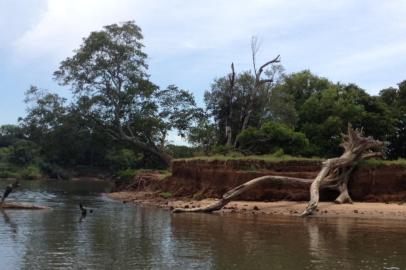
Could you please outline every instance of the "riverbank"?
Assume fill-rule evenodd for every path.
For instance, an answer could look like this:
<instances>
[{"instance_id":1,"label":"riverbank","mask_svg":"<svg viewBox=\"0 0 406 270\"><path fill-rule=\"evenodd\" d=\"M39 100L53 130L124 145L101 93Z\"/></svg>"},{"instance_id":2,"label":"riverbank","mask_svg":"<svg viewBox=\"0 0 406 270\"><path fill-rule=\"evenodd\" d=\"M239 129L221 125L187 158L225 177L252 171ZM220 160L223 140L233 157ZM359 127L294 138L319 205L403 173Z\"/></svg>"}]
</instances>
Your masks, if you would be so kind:
<instances>
[{"instance_id":1,"label":"riverbank","mask_svg":"<svg viewBox=\"0 0 406 270\"><path fill-rule=\"evenodd\" d=\"M109 197L125 202L131 202L165 208L192 208L206 206L221 198L225 192L254 178L266 175L278 175L310 179L314 178L320 169L321 161L316 159L232 159L222 158L208 159L197 158L191 159L175 160L172 165L172 175L163 175L160 171L139 173L129 184L115 190L119 192L109 194ZM333 204L334 199L338 196L337 191L322 190L320 204L314 217L351 217L393 219L406 219L406 193L406 162L394 162L370 161L359 166L354 172L349 183L349 188L352 198L358 203L341 205ZM306 208L309 197L309 182L302 185L286 185L276 182L270 182L254 188L240 195L238 201L229 203L220 213L239 213L257 215L272 215L297 216Z\"/></svg>"},{"instance_id":2,"label":"riverbank","mask_svg":"<svg viewBox=\"0 0 406 270\"><path fill-rule=\"evenodd\" d=\"M406 220L406 203L392 202L382 203L356 202L353 204L345 204L341 205L330 202L321 202L317 210L312 217L344 217L372 219L381 219ZM290 216L298 216L307 207L307 202L283 201L270 202L256 201L232 201L222 209L216 212L223 214L231 214L236 213L250 215L267 215ZM162 197L157 193L145 191L123 191L119 192L109 193L107 196L113 199L122 201L124 203L134 203L142 205L164 208L170 210L174 208L194 208L209 205L217 199L210 199L196 200L185 198L172 198L166 199Z\"/></svg>"}]
</instances>

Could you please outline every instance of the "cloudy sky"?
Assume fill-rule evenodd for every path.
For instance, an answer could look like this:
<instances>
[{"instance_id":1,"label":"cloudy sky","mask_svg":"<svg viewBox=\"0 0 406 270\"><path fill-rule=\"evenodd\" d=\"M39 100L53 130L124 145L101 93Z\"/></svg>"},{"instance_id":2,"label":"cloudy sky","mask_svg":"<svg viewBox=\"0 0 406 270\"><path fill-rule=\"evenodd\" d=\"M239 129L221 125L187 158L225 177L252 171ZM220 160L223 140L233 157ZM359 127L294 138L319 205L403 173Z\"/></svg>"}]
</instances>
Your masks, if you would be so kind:
<instances>
[{"instance_id":1,"label":"cloudy sky","mask_svg":"<svg viewBox=\"0 0 406 270\"><path fill-rule=\"evenodd\" d=\"M62 95L68 95L69 91L60 87L53 81L51 75L61 60L70 55L90 31L100 29L104 25L133 19L144 31L146 51L149 55L150 72L152 80L163 88L171 83L194 92L197 100L201 104L204 90L208 88L213 78L225 75L229 70L229 64L233 61L238 72L250 68L250 38L254 35L259 37L262 45L259 54L259 62L267 60L278 54L282 55L282 63L288 73L308 69L319 75L327 77L334 81L356 83L372 94L378 93L380 89L395 85L406 78L406 1L398 0L379 1L375 0L230 0L57 0L0 0L0 124L15 123L18 116L24 115L23 94L30 84L56 91Z\"/></svg>"}]
</instances>

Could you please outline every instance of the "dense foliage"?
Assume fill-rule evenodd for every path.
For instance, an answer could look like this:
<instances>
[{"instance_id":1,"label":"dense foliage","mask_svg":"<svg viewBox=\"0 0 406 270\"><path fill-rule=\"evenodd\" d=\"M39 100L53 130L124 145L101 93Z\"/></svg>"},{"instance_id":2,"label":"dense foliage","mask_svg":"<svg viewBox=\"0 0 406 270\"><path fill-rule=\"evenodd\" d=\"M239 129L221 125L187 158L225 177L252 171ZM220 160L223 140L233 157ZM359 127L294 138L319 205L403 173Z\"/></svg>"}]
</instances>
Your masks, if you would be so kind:
<instances>
[{"instance_id":1,"label":"dense foliage","mask_svg":"<svg viewBox=\"0 0 406 270\"><path fill-rule=\"evenodd\" d=\"M299 155L308 148L309 142L305 135L303 133L294 131L290 128L282 124L275 123L270 121L262 125L259 129L253 128L249 128L243 131L238 135L239 147L242 152L249 154L263 154L274 153L282 150L282 153L293 155Z\"/></svg>"},{"instance_id":2,"label":"dense foliage","mask_svg":"<svg viewBox=\"0 0 406 270\"><path fill-rule=\"evenodd\" d=\"M277 149L281 149L288 153L296 155L328 157L337 155L341 151L339 147L341 138L340 134L345 131L348 123L352 123L355 127L363 127L366 134L378 139L388 142L388 157L393 158L406 157L405 144L405 99L402 95L406 95L406 83L400 83L398 88L390 88L381 91L379 96L372 96L354 84L333 83L326 79L315 75L306 70L301 72L290 74L284 74L279 82L268 87L269 95L261 98L262 103L257 103L255 121L250 122L250 128L236 137L239 144L239 150L256 154L271 153ZM272 129L264 130L265 126L283 124L285 129L289 128L305 136L309 143L293 151L289 143L282 143L272 140ZM224 117L219 113L219 109L213 110L213 100L218 108L222 108L221 98L211 100L205 100L216 131L216 139L211 148L215 149L218 144L224 144ZM206 96L220 96L217 80ZM285 134L287 142L290 135ZM238 111L238 103L234 106Z\"/></svg>"},{"instance_id":3,"label":"dense foliage","mask_svg":"<svg viewBox=\"0 0 406 270\"><path fill-rule=\"evenodd\" d=\"M72 56L65 59L54 74L56 81L72 90L72 98L67 99L55 93L33 86L26 91L27 114L19 120L19 125L5 125L0 127L0 177L16 177L37 178L43 173L59 178L67 177L71 169L98 167L125 174L136 168L162 168L168 165L172 158L182 158L217 153L238 152L245 154L282 154L327 157L339 154L340 135L350 122L356 127L363 127L366 134L388 142L388 157L394 159L406 156L406 81L401 82L398 86L384 89L376 96L372 96L355 84L334 83L307 70L286 75L281 66L272 65L262 74L261 85L256 78L256 71L244 71L231 74L215 79L204 95L206 108L198 108L191 93L174 85L161 89L151 81L148 75L147 55L143 51L141 29L131 21L121 24L113 24L90 34ZM168 134L175 131L188 140L193 147L168 144ZM247 118L247 128L243 125Z\"/></svg>"}]
</instances>

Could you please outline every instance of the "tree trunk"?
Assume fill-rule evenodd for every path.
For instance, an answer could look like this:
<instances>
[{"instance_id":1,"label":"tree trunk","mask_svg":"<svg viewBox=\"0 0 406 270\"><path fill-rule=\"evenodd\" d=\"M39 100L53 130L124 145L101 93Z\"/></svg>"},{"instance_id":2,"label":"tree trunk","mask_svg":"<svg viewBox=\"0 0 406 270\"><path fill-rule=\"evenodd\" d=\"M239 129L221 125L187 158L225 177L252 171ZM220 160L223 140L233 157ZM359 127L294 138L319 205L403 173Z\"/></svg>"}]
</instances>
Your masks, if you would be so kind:
<instances>
[{"instance_id":1,"label":"tree trunk","mask_svg":"<svg viewBox=\"0 0 406 270\"><path fill-rule=\"evenodd\" d=\"M340 157L329 159L323 162L322 167L315 179L305 179L280 176L265 176L253 179L225 193L220 201L206 207L188 209L178 208L172 211L176 213L183 212L211 212L219 210L239 195L248 190L265 182L273 182L273 183L300 186L311 183L310 192L310 200L307 207L300 216L306 216L311 215L318 205L319 201L319 195L320 189L324 188L337 189L340 193L334 202L339 203L353 203L348 191L348 183L350 176L354 169L362 159L374 157L378 156L382 156L382 151L383 143L370 137L363 137L362 130L353 129L349 123L348 128L348 134L342 135L343 141L341 145L344 149L344 153ZM372 152L377 149L379 152Z\"/></svg>"},{"instance_id":2,"label":"tree trunk","mask_svg":"<svg viewBox=\"0 0 406 270\"><path fill-rule=\"evenodd\" d=\"M30 210L37 210L46 209L50 209L49 207L45 206L35 205L24 203L5 203L0 207L0 211L3 211L3 209L13 209Z\"/></svg>"},{"instance_id":3,"label":"tree trunk","mask_svg":"<svg viewBox=\"0 0 406 270\"><path fill-rule=\"evenodd\" d=\"M231 66L231 70L232 70L231 74L229 74L229 78L228 99L228 114L226 120L226 126L225 130L226 140L226 144L227 146L231 146L233 145L232 140L232 124L233 108L234 104L233 103L233 99L235 83L235 76L236 76L234 68L234 64L232 62Z\"/></svg>"},{"instance_id":4,"label":"tree trunk","mask_svg":"<svg viewBox=\"0 0 406 270\"><path fill-rule=\"evenodd\" d=\"M129 126L127 128L130 134L128 135L124 132L123 127L119 124L117 125L118 129L118 135L116 132L109 130L114 136L115 137L125 141L131 142L135 147L143 151L145 151L152 154L156 156L168 166L166 167L171 167L173 158L162 149L159 149L159 148L155 146L151 146L137 139Z\"/></svg>"},{"instance_id":5,"label":"tree trunk","mask_svg":"<svg viewBox=\"0 0 406 270\"><path fill-rule=\"evenodd\" d=\"M164 151L150 146L138 141L139 140L131 140L132 143L138 148L142 150L152 154L157 157L169 168L171 167L173 158L168 154Z\"/></svg>"},{"instance_id":6,"label":"tree trunk","mask_svg":"<svg viewBox=\"0 0 406 270\"><path fill-rule=\"evenodd\" d=\"M241 132L247 129L252 113L254 110L254 103L255 97L259 91L260 87L266 83L272 83L274 79L261 79L261 77L262 73L267 66L275 64L280 62L280 55L262 65L259 69L260 70L256 70L256 54L259 48L258 47L257 40L253 39L251 46L252 46L252 57L255 76L255 81L253 87L250 92L248 97L249 99L247 107L247 113L244 117L241 130L239 131Z\"/></svg>"},{"instance_id":7,"label":"tree trunk","mask_svg":"<svg viewBox=\"0 0 406 270\"><path fill-rule=\"evenodd\" d=\"M173 210L174 213L183 212L210 212L214 211L219 210L229 203L230 201L246 191L251 189L266 182L270 182L277 184L287 184L292 187L303 187L307 185L313 181L310 179L306 179L289 177L281 176L263 176L261 177L255 178L229 191L222 196L222 199L215 203L206 207L196 208L177 208Z\"/></svg>"},{"instance_id":8,"label":"tree trunk","mask_svg":"<svg viewBox=\"0 0 406 270\"><path fill-rule=\"evenodd\" d=\"M249 109L245 117L244 118L242 125L241 132L247 129L250 118L252 113L252 109ZM252 105L249 105L249 107L252 107Z\"/></svg>"}]
</instances>

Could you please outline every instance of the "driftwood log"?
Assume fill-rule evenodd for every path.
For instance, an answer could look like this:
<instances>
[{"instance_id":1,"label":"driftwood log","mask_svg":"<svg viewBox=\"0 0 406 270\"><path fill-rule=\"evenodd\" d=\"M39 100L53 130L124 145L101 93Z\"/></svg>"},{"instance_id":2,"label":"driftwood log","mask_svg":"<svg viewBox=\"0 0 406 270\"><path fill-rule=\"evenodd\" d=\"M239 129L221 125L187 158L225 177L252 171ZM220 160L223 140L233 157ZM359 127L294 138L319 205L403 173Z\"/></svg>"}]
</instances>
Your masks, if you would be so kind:
<instances>
[{"instance_id":1,"label":"driftwood log","mask_svg":"<svg viewBox=\"0 0 406 270\"><path fill-rule=\"evenodd\" d=\"M324 188L335 189L339 191L339 195L334 202L341 204L344 203L353 203L349 194L348 187L348 182L352 173L361 160L369 158L382 156L383 142L376 140L371 137L364 137L362 129L353 129L349 123L347 133L342 135L342 142L340 146L344 149L344 153L339 157L328 159L323 162L321 169L315 179L308 179L279 176L264 176L253 179L225 193L220 200L208 206L197 208L177 208L173 210L174 213L185 212L205 212L207 213L219 210L242 193L254 187L266 182L270 182L280 184L286 184L292 186L304 186L311 183L310 190L310 200L307 207L300 216L306 216L311 215L318 205L320 190Z\"/></svg>"},{"instance_id":2,"label":"driftwood log","mask_svg":"<svg viewBox=\"0 0 406 270\"><path fill-rule=\"evenodd\" d=\"M30 204L22 203L5 203L0 206L0 210L5 209L12 209L29 210L35 210L50 209L49 207L43 206L34 205Z\"/></svg>"}]
</instances>

